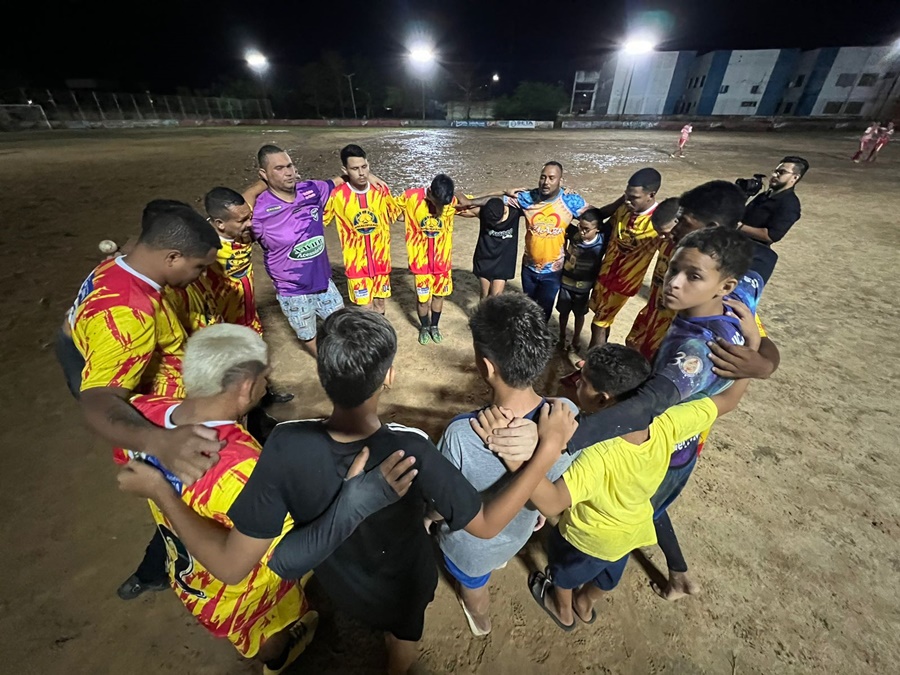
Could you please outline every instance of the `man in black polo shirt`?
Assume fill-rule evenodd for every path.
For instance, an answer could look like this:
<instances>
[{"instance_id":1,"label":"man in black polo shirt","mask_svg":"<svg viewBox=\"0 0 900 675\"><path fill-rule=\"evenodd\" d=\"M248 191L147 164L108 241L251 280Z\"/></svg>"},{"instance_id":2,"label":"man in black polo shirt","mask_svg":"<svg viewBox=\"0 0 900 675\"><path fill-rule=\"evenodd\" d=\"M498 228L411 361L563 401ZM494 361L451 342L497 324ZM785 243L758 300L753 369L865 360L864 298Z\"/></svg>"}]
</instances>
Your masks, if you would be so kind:
<instances>
[{"instance_id":1,"label":"man in black polo shirt","mask_svg":"<svg viewBox=\"0 0 900 675\"><path fill-rule=\"evenodd\" d=\"M777 167L769 179L769 189L756 197L747 205L739 229L753 239L755 244L754 256L751 268L762 276L763 280L767 283L773 271L778 258L777 254L771 249L771 244L782 239L801 215L801 204L793 189L809 168L809 163L804 158L796 156L786 156Z\"/></svg>"}]
</instances>

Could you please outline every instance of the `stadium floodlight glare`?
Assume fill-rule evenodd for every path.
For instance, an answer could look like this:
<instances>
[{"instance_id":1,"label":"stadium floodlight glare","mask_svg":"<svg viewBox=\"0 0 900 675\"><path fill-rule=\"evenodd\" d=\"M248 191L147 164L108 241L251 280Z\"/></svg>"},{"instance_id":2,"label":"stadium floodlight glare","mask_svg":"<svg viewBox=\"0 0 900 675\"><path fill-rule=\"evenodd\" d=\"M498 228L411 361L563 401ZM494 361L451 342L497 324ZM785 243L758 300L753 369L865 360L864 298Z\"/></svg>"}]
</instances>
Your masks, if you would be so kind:
<instances>
[{"instance_id":1,"label":"stadium floodlight glare","mask_svg":"<svg viewBox=\"0 0 900 675\"><path fill-rule=\"evenodd\" d=\"M656 45L651 40L644 38L631 38L625 42L622 48L623 52L630 55L635 55L644 54L653 51Z\"/></svg>"},{"instance_id":2,"label":"stadium floodlight glare","mask_svg":"<svg viewBox=\"0 0 900 675\"><path fill-rule=\"evenodd\" d=\"M433 63L437 57L431 48L424 46L418 46L411 49L409 53L409 57L412 62L423 65Z\"/></svg>"},{"instance_id":3,"label":"stadium floodlight glare","mask_svg":"<svg viewBox=\"0 0 900 675\"><path fill-rule=\"evenodd\" d=\"M495 73L492 76L492 80L493 82L497 82L501 79L500 78L499 74Z\"/></svg>"},{"instance_id":4,"label":"stadium floodlight glare","mask_svg":"<svg viewBox=\"0 0 900 675\"><path fill-rule=\"evenodd\" d=\"M250 68L260 73L264 71L268 68L268 60L263 54L255 50L251 50L245 55L245 59Z\"/></svg>"}]
</instances>

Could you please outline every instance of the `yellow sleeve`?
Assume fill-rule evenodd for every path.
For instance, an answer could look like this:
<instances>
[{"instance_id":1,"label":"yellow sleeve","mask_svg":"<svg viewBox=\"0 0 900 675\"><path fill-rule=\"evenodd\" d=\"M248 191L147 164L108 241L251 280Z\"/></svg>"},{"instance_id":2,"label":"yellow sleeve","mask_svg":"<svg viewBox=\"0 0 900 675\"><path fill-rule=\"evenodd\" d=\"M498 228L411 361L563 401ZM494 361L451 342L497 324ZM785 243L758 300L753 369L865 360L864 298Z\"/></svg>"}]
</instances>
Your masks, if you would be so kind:
<instances>
[{"instance_id":1,"label":"yellow sleeve","mask_svg":"<svg viewBox=\"0 0 900 675\"><path fill-rule=\"evenodd\" d=\"M754 318L761 338L767 338L767 332L759 316L758 311Z\"/></svg>"},{"instance_id":2,"label":"yellow sleeve","mask_svg":"<svg viewBox=\"0 0 900 675\"><path fill-rule=\"evenodd\" d=\"M590 499L596 494L604 479L605 465L603 459L606 449L606 443L616 441L614 440L597 444L584 449L581 453L565 472L562 477L570 494L572 506Z\"/></svg>"},{"instance_id":3,"label":"yellow sleeve","mask_svg":"<svg viewBox=\"0 0 900 675\"><path fill-rule=\"evenodd\" d=\"M133 391L140 385L142 376L155 351L157 344L156 326L154 317L125 306L118 306L98 312L85 320L78 321L75 330L85 358L85 364L82 374L81 390L103 387L113 387Z\"/></svg>"},{"instance_id":4,"label":"yellow sleeve","mask_svg":"<svg viewBox=\"0 0 900 675\"><path fill-rule=\"evenodd\" d=\"M679 404L670 408L653 422L651 426L651 437L655 431L667 434L672 438L672 445L682 442L710 428L718 416L718 409L709 397L705 397L701 399Z\"/></svg>"},{"instance_id":5,"label":"yellow sleeve","mask_svg":"<svg viewBox=\"0 0 900 675\"><path fill-rule=\"evenodd\" d=\"M394 209L396 214L395 219L397 220L404 219L407 206L409 201L406 192L404 192L397 195L393 195L389 197L394 206Z\"/></svg>"},{"instance_id":6,"label":"yellow sleeve","mask_svg":"<svg viewBox=\"0 0 900 675\"><path fill-rule=\"evenodd\" d=\"M334 220L335 214L335 205L336 197L333 191L326 204L323 216L323 226L327 226Z\"/></svg>"}]
</instances>

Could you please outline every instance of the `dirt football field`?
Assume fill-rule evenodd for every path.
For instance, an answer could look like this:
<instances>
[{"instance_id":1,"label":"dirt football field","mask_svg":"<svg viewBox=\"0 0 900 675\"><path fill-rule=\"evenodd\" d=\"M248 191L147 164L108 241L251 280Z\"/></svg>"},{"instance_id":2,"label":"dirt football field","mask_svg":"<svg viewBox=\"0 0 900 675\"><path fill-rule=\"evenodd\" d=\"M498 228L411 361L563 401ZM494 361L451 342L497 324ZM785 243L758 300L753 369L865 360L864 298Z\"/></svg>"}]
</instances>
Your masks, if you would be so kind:
<instances>
[{"instance_id":1,"label":"dirt football field","mask_svg":"<svg viewBox=\"0 0 900 675\"><path fill-rule=\"evenodd\" d=\"M436 172L446 172L469 194L536 183L543 161L557 159L565 165L564 183L600 206L619 197L632 171L652 164L664 175L660 197L672 196L711 178L733 179L771 170L786 153L806 156L812 169L798 187L804 217L776 247L781 259L762 300L760 314L782 354L781 367L770 380L754 382L738 411L716 424L690 485L671 512L700 595L668 604L653 593L648 581L665 562L657 548L647 549L648 565L632 559L620 587L600 604L598 622L565 635L536 606L525 585L528 568L545 564L539 536L491 581L493 634L473 639L449 585L443 580L427 613L420 672L498 675L601 673L896 673L900 667L900 435L898 270L900 266L900 144L889 145L876 165L852 165L856 134L694 133L683 160L669 158L678 134L647 131L414 130L233 128L227 129L114 132L54 132L0 136L0 181L3 185L2 352L5 356L0 459L0 540L0 651L4 673L258 673L260 665L242 660L228 642L211 639L170 591L148 594L128 603L116 598L116 587L136 568L153 528L146 502L118 492L109 448L88 431L55 363L52 339L83 278L101 258L97 244L108 237L121 243L138 229L142 205L156 197L181 199L202 208L201 195L218 184L243 189L255 176L255 153L262 143L275 143L290 151L303 177L325 178L339 173L338 148L352 141L367 149L372 169L397 191L426 184ZM400 335L396 385L382 400L383 419L423 428L435 441L451 416L482 406L488 393L474 367L466 317L478 301L477 281L470 272L477 222L458 218L454 235L454 292L444 309L442 345L418 346L412 277L407 273L402 223L393 226L394 295L386 313ZM329 410L310 357L303 353L279 309L259 256L255 283L278 388L296 393L294 401L270 409L279 420L320 416ZM380 637L333 611L310 584L323 618L314 643L292 669L293 673L379 673L386 657ZM648 278L641 295L628 303L613 327L612 339L621 342L646 298ZM346 296L337 233L330 227L326 237L337 283ZM541 385L552 396L567 363L556 355Z\"/></svg>"}]
</instances>

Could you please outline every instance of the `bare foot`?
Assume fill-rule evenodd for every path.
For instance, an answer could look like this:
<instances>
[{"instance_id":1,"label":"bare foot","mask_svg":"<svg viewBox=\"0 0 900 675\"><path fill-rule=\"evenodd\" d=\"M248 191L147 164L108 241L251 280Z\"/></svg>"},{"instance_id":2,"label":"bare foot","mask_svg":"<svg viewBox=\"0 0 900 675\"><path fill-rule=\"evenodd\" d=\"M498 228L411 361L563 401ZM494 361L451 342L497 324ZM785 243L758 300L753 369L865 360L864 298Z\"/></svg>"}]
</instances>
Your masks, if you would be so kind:
<instances>
[{"instance_id":1,"label":"bare foot","mask_svg":"<svg viewBox=\"0 0 900 675\"><path fill-rule=\"evenodd\" d=\"M651 586L656 593L665 600L673 601L686 596L699 594L700 590L700 586L688 577L687 573L670 571L668 583L662 588L654 582L651 582Z\"/></svg>"}]
</instances>

